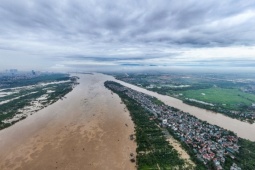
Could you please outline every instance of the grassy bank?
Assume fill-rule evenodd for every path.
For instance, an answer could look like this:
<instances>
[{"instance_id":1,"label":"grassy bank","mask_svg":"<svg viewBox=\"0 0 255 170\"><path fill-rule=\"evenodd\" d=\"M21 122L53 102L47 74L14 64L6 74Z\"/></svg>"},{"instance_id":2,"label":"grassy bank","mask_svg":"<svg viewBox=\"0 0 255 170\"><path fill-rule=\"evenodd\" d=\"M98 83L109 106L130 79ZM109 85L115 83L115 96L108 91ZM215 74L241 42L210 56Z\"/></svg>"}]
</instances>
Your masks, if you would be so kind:
<instances>
[{"instance_id":1,"label":"grassy bank","mask_svg":"<svg viewBox=\"0 0 255 170\"><path fill-rule=\"evenodd\" d=\"M255 102L255 95L251 94L245 93L237 89L233 89L213 88L209 88L209 89L189 90L181 92L185 98L189 98L194 99L201 101L203 101L209 103L221 105L221 107L228 109L230 109L239 110L241 105L251 106L253 102L254 104Z\"/></svg>"}]
</instances>

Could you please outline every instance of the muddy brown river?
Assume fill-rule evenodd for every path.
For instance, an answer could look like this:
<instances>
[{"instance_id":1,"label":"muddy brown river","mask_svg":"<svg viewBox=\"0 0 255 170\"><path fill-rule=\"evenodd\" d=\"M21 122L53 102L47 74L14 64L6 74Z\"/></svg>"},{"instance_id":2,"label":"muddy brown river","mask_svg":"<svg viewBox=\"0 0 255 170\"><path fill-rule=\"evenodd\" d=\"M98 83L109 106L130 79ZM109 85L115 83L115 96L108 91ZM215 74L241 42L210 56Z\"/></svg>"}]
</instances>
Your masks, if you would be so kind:
<instances>
[{"instance_id":1,"label":"muddy brown river","mask_svg":"<svg viewBox=\"0 0 255 170\"><path fill-rule=\"evenodd\" d=\"M66 95L64 99L57 102L43 109L10 127L0 131L0 170L46 170L50 169L73 170L73 169L80 170L88 169L89 170L113 170L126 169L131 170L135 169L135 163L130 163L130 153L136 153L136 143L130 140L129 136L134 133L134 125L124 104L121 104L121 99L109 90L104 87L104 83L109 77L101 74L90 75L88 74L81 74L79 80L80 84L71 92Z\"/></svg>"},{"instance_id":2,"label":"muddy brown river","mask_svg":"<svg viewBox=\"0 0 255 170\"><path fill-rule=\"evenodd\" d=\"M240 137L255 141L255 126L223 115L188 105L177 99L163 95L117 80L112 76L95 73L95 75L85 74L76 75L80 77L80 84L71 92L67 94L63 100L60 100L6 129L0 131L0 169L3 170L15 169L19 170L48 169L88 169L99 170L104 169L108 170L127 169L136 169L135 164L130 163L130 153L135 153L136 145L135 141L130 141L129 135L134 133L134 125L124 104L121 104L121 99L115 94L104 87L104 81L109 80L113 80L133 89L155 97L169 105L189 113L200 119L235 132Z\"/></svg>"}]
</instances>

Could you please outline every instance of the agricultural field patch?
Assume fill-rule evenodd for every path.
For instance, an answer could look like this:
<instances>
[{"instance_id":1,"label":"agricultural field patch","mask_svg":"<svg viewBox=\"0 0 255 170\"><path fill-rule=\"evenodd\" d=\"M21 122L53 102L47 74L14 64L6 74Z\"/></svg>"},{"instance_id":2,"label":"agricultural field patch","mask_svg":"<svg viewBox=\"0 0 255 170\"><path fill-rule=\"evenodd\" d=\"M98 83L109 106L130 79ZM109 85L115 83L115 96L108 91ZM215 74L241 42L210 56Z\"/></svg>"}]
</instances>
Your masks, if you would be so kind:
<instances>
[{"instance_id":1,"label":"agricultural field patch","mask_svg":"<svg viewBox=\"0 0 255 170\"><path fill-rule=\"evenodd\" d=\"M214 88L210 88L208 89L189 90L180 92L184 95L181 97L185 98L194 99L201 101L203 101L209 103L220 105L225 108L233 109L237 109L241 106L245 105L247 106L251 106L253 102L254 104L255 102L255 95L246 93L241 91L238 89L232 89Z\"/></svg>"}]
</instances>

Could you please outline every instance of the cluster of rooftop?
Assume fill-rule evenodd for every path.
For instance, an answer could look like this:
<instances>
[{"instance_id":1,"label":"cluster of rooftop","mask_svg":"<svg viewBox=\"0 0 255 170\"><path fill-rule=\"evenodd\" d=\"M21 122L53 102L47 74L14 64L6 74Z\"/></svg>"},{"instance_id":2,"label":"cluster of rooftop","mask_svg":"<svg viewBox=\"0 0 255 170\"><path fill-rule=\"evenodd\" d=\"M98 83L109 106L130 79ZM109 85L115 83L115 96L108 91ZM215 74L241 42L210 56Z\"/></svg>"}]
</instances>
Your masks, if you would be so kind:
<instances>
[{"instance_id":1,"label":"cluster of rooftop","mask_svg":"<svg viewBox=\"0 0 255 170\"><path fill-rule=\"evenodd\" d=\"M176 109L159 102L155 102L156 99L153 97L137 91L131 89L123 86L117 86L113 84L110 87L118 91L122 91L131 98L137 101L143 107L154 115L153 117L161 120L160 125L168 129L173 133L183 142L188 146L192 148L198 159L202 161L206 165L210 161L212 161L217 170L222 170L227 157L233 160L235 159L235 155L239 154L238 138L235 134L215 125L212 125L204 121L202 121L191 115L190 114ZM237 170L241 169L237 165L233 163L232 169Z\"/></svg>"}]
</instances>

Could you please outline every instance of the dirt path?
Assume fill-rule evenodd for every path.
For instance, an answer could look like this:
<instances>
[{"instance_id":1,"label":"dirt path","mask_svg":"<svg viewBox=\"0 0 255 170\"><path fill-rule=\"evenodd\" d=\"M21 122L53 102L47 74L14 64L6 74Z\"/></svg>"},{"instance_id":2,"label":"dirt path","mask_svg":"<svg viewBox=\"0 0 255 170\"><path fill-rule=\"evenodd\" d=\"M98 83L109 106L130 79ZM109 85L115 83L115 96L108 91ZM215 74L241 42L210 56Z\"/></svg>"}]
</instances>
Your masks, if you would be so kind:
<instances>
[{"instance_id":1,"label":"dirt path","mask_svg":"<svg viewBox=\"0 0 255 170\"><path fill-rule=\"evenodd\" d=\"M185 160L187 164L192 166L193 167L195 166L194 162L190 159L190 155L182 148L180 143L172 137L168 138L167 140L170 144L170 145L174 147L175 151L176 149L177 151L180 155L181 158Z\"/></svg>"}]
</instances>

